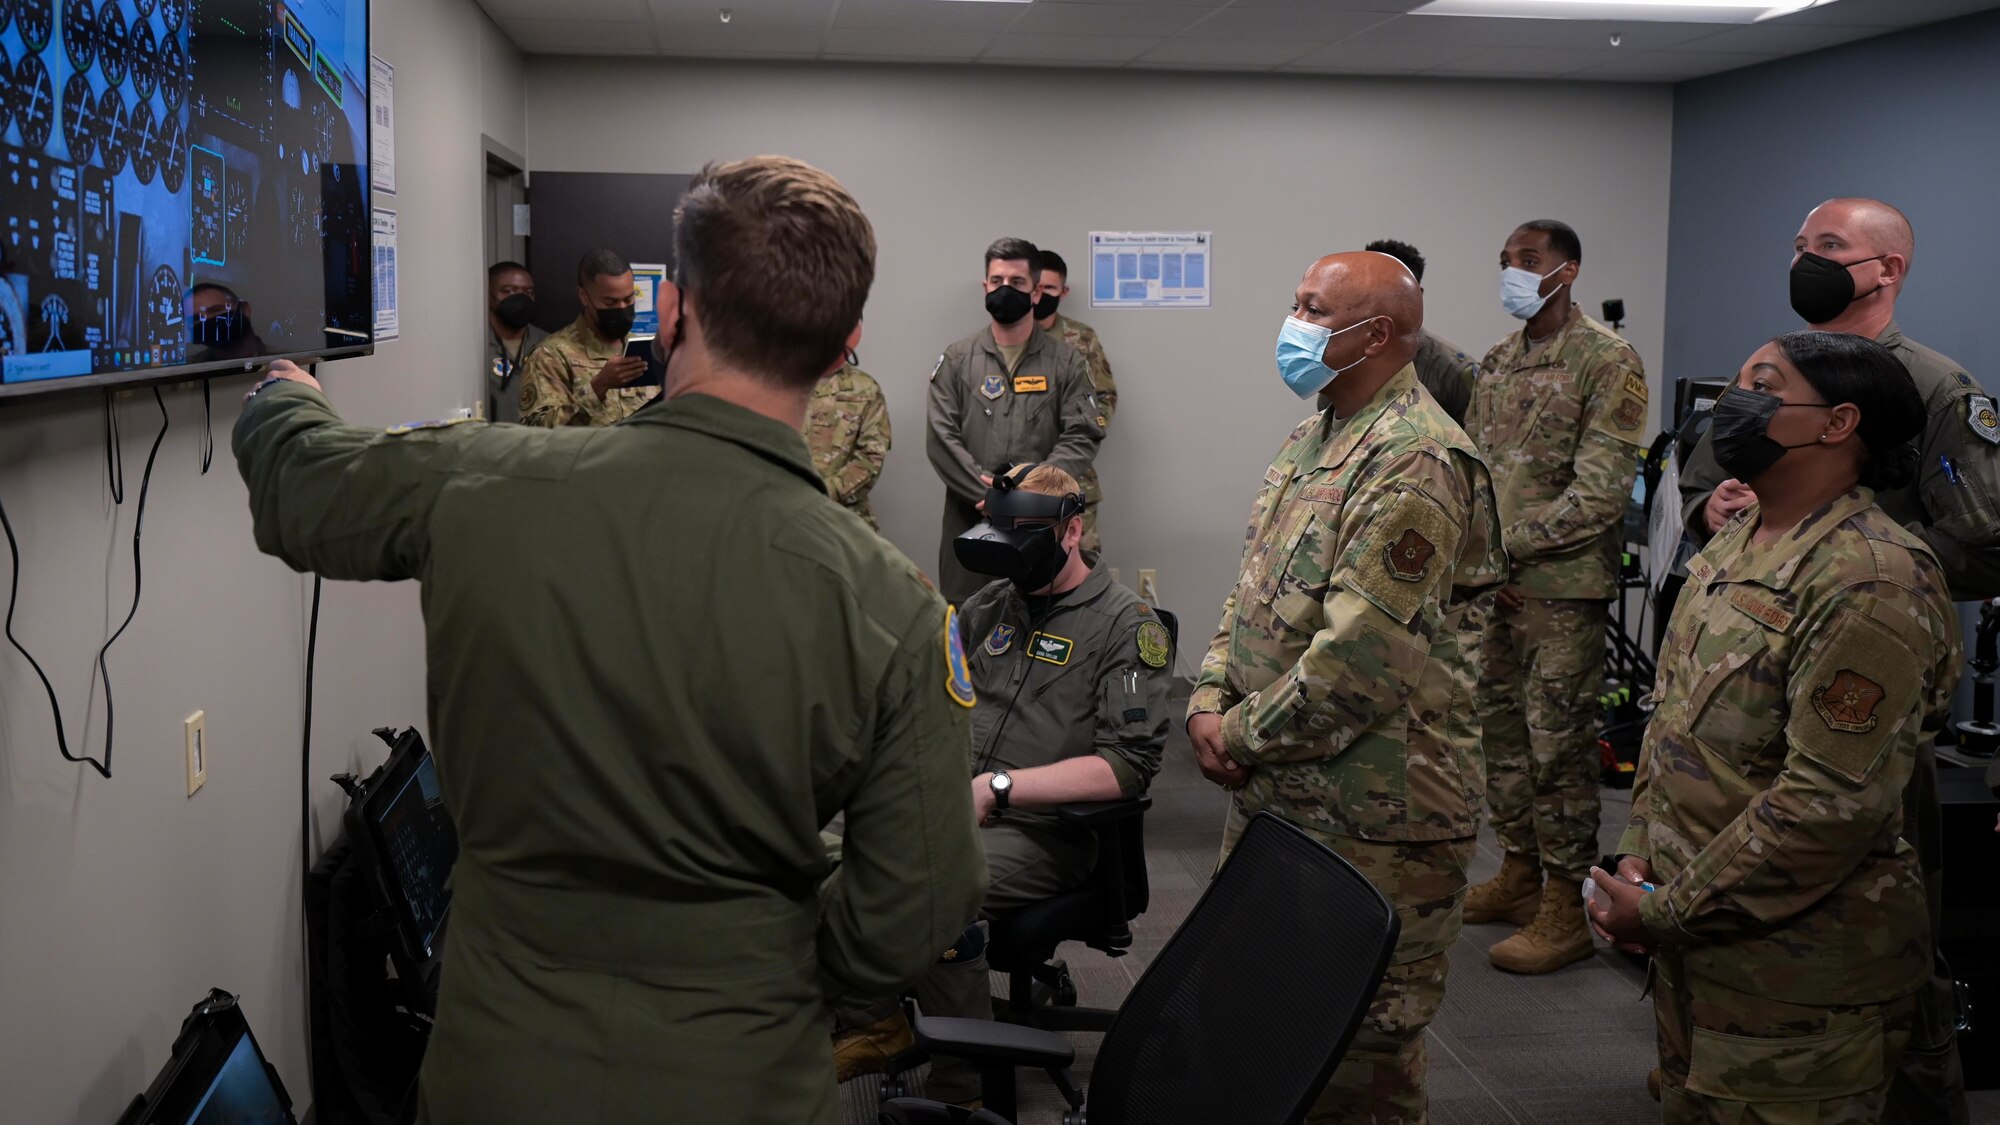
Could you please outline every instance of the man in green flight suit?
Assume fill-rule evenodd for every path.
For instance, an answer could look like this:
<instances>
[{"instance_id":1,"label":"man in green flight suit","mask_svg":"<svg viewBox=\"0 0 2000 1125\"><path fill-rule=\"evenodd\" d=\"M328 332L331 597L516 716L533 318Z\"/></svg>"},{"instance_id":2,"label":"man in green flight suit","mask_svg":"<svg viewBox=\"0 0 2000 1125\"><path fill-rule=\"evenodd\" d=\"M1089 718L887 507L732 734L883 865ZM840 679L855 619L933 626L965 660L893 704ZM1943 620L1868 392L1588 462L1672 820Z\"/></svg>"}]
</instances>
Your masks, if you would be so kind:
<instances>
[{"instance_id":1,"label":"man in green flight suit","mask_svg":"<svg viewBox=\"0 0 2000 1125\"><path fill-rule=\"evenodd\" d=\"M260 549L332 579L421 579L428 644L431 725L445 798L461 837L438 1017L420 1075L422 1122L837 1122L824 1004L829 993L892 992L910 984L975 916L987 877L975 829L965 756L974 690L948 609L905 558L829 501L800 432L813 386L853 347L874 268L875 236L850 194L825 172L786 158L762 157L703 169L676 211L677 280L661 303L668 398L612 427L540 430L475 423L374 432L342 424L309 375L283 363L253 393L234 434ZM836 871L819 832L844 813L847 847Z\"/></svg>"},{"instance_id":2,"label":"man in green flight suit","mask_svg":"<svg viewBox=\"0 0 2000 1125\"><path fill-rule=\"evenodd\" d=\"M1410 270L1386 254L1363 252L1321 258L1300 282L1277 345L1278 372L1295 394L1316 398L1320 411L1299 424L1266 473L1253 510L1242 565L1189 703L1188 730L1203 775L1233 792L1223 843L1226 855L1250 817L1266 809L1296 824L1356 866L1394 906L1402 927L1392 961L1351 1048L1304 1120L1314 1125L1411 1125L1426 1120L1426 1029L1444 1000L1447 949L1457 937L1476 827L1477 788L1466 770L1478 730L1462 717L1469 688L1459 630L1469 597L1504 574L1495 501L1486 470L1463 432L1419 386L1413 366L1422 324L1422 295Z\"/></svg>"},{"instance_id":3,"label":"man in green flight suit","mask_svg":"<svg viewBox=\"0 0 2000 1125\"><path fill-rule=\"evenodd\" d=\"M995 469L1033 462L1050 462L1079 477L1091 467L1104 431L1085 359L1075 348L1042 330L1031 318L1039 252L1031 242L1004 237L986 248L983 300L991 323L942 352L930 376L927 454L946 489L937 585L948 600L958 605L985 584L983 577L966 570L953 554L956 537L980 521L977 505L984 497Z\"/></svg>"},{"instance_id":4,"label":"man in green flight suit","mask_svg":"<svg viewBox=\"0 0 2000 1125\"><path fill-rule=\"evenodd\" d=\"M1067 262L1056 251L1041 249L1038 258L1040 269L1034 313L1039 328L1073 346L1084 357L1099 407L1097 424L1106 434L1117 406L1118 394L1111 366L1096 331L1090 326L1059 311L1061 301L1070 294ZM1094 460L1087 470L1078 476L1086 501L1082 549L1095 554L1102 550L1096 522L1103 495Z\"/></svg>"}]
</instances>

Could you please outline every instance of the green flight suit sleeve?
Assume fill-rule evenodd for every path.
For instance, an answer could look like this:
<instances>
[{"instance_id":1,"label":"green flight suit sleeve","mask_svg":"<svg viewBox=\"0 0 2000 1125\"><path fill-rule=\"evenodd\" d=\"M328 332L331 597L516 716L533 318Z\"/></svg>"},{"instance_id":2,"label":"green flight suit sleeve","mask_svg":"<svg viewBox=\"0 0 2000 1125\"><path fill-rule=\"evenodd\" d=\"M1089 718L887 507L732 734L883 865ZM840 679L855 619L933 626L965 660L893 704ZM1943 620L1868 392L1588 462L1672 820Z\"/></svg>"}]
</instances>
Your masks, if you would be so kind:
<instances>
[{"instance_id":1,"label":"green flight suit sleeve","mask_svg":"<svg viewBox=\"0 0 2000 1125\"><path fill-rule=\"evenodd\" d=\"M1095 745L1097 754L1109 764L1119 781L1121 796L1132 797L1144 792L1160 767L1169 726L1172 651L1164 623L1135 603L1117 621L1109 650L1099 672Z\"/></svg>"},{"instance_id":2,"label":"green flight suit sleeve","mask_svg":"<svg viewBox=\"0 0 2000 1125\"><path fill-rule=\"evenodd\" d=\"M1979 437L1968 421L1975 391L1967 387L1945 406L1931 409L1921 442L1917 489L1926 520L1907 527L1932 549L1956 600L1976 600L2000 595L2000 446Z\"/></svg>"},{"instance_id":3,"label":"green flight suit sleeve","mask_svg":"<svg viewBox=\"0 0 2000 1125\"><path fill-rule=\"evenodd\" d=\"M1729 476L1720 466L1713 452L1712 428L1704 430L1680 471L1680 496L1684 529L1697 548L1707 545L1714 533L1707 525L1705 508L1711 495Z\"/></svg>"},{"instance_id":4,"label":"green flight suit sleeve","mask_svg":"<svg viewBox=\"0 0 2000 1125\"><path fill-rule=\"evenodd\" d=\"M835 500L844 506L851 506L869 494L879 478L891 441L890 425L885 398L878 384L867 402L863 405L856 427L853 447L841 465L826 482Z\"/></svg>"},{"instance_id":5,"label":"green flight suit sleeve","mask_svg":"<svg viewBox=\"0 0 2000 1125\"><path fill-rule=\"evenodd\" d=\"M1791 643L1785 690L1787 754L1781 772L1670 881L1641 901L1641 920L1654 940L1669 948L1696 946L1774 925L1800 914L1834 890L1878 844L1883 831L1899 815L1926 717L1944 708L1956 676L1941 674L1940 645L1957 649L1946 621L1924 600L1893 582L1871 582L1873 592L1839 591Z\"/></svg>"},{"instance_id":6,"label":"green flight suit sleeve","mask_svg":"<svg viewBox=\"0 0 2000 1125\"><path fill-rule=\"evenodd\" d=\"M1243 765L1317 760L1336 757L1411 695L1428 659L1442 601L1448 598L1466 525L1467 504L1447 462L1434 452L1417 449L1391 458L1367 474L1342 507L1338 526L1298 549L1325 567L1324 624L1289 671L1232 707L1222 718L1222 739L1229 755ZM1417 552L1409 559L1398 557L1405 548Z\"/></svg>"},{"instance_id":7,"label":"green flight suit sleeve","mask_svg":"<svg viewBox=\"0 0 2000 1125\"><path fill-rule=\"evenodd\" d=\"M977 465L965 443L961 421L964 412L962 367L967 357L941 354L929 381L927 449L928 458L949 492L967 504L975 504L984 499L986 487L979 478L992 467Z\"/></svg>"},{"instance_id":8,"label":"green flight suit sleeve","mask_svg":"<svg viewBox=\"0 0 2000 1125\"><path fill-rule=\"evenodd\" d=\"M1620 360L1598 363L1583 377L1587 387L1580 432L1572 463L1573 479L1563 493L1542 507L1522 513L1518 521L1505 531L1506 548L1516 563L1529 562L1590 543L1623 519L1638 466L1649 391L1636 357L1628 351Z\"/></svg>"},{"instance_id":9,"label":"green flight suit sleeve","mask_svg":"<svg viewBox=\"0 0 2000 1125\"><path fill-rule=\"evenodd\" d=\"M1098 424L1094 389L1082 355L1071 348L1069 365L1059 379L1059 392L1063 397L1059 405L1061 430L1047 460L1080 479L1092 465L1105 432Z\"/></svg>"},{"instance_id":10,"label":"green flight suit sleeve","mask_svg":"<svg viewBox=\"0 0 2000 1125\"><path fill-rule=\"evenodd\" d=\"M298 382L277 382L266 387L247 402L234 430L233 445L249 494L257 547L294 568L339 580L397 580L421 576L428 562L430 514L465 438L482 427L472 424L416 430L398 435L344 424L321 392Z\"/></svg>"},{"instance_id":11,"label":"green flight suit sleeve","mask_svg":"<svg viewBox=\"0 0 2000 1125\"><path fill-rule=\"evenodd\" d=\"M971 810L969 757L969 709L954 702L948 694L944 602L932 594L901 644L877 692L878 729L864 779L846 807L842 862L820 890L821 918L817 946L823 972L857 996L893 995L919 977L976 917L989 875Z\"/></svg>"}]
</instances>

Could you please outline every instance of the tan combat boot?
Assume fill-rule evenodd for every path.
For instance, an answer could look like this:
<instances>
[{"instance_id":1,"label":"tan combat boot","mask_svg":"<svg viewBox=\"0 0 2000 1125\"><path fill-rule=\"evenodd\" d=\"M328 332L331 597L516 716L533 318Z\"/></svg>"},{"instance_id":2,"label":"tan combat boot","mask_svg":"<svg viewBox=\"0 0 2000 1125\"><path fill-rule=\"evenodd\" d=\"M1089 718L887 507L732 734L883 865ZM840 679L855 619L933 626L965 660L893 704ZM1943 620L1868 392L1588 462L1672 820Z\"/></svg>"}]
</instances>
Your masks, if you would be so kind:
<instances>
[{"instance_id":1,"label":"tan combat boot","mask_svg":"<svg viewBox=\"0 0 2000 1125\"><path fill-rule=\"evenodd\" d=\"M1489 949L1489 959L1493 965L1505 971L1529 975L1545 974L1592 956L1594 949L1581 898L1581 882L1552 876L1546 882L1535 917L1525 928Z\"/></svg>"},{"instance_id":2,"label":"tan combat boot","mask_svg":"<svg viewBox=\"0 0 2000 1125\"><path fill-rule=\"evenodd\" d=\"M1542 886L1542 871L1536 858L1506 852L1501 870L1491 879L1470 888L1465 901L1463 921L1469 925L1503 921L1522 927L1534 918Z\"/></svg>"},{"instance_id":3,"label":"tan combat boot","mask_svg":"<svg viewBox=\"0 0 2000 1125\"><path fill-rule=\"evenodd\" d=\"M833 1041L837 1083L844 1083L863 1074L886 1073L890 1060L897 1054L914 1046L913 1030L903 1012L899 1009L889 1016L866 1025L837 1033Z\"/></svg>"}]
</instances>

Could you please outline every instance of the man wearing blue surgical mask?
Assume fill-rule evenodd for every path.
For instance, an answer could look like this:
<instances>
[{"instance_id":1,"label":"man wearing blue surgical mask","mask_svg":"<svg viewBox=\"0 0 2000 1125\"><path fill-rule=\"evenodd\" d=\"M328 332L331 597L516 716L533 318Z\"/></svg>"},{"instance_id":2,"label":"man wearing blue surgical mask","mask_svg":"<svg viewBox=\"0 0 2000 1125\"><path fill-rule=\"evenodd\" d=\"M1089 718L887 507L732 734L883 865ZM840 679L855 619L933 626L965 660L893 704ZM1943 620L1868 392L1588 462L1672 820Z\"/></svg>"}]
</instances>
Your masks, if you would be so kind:
<instances>
[{"instance_id":1,"label":"man wearing blue surgical mask","mask_svg":"<svg viewBox=\"0 0 2000 1125\"><path fill-rule=\"evenodd\" d=\"M1190 699L1187 730L1203 775L1232 793L1223 847L1230 849L1250 817L1267 810L1304 830L1367 874L1396 909L1401 929L1390 964L1351 1046L1304 1120L1311 1125L1425 1121L1425 1028L1442 1004L1447 968L1445 950L1456 940L1478 813L1465 769L1479 735L1470 720L1472 679L1461 636L1464 612L1473 594L1504 576L1492 485L1468 438L1420 384L1412 363L1421 338L1423 299L1413 273L1389 254L1334 254L1315 263L1300 283L1276 343L1277 375L1295 396L1314 401L1317 412L1296 428L1264 475L1251 515L1242 566Z\"/></svg>"},{"instance_id":2,"label":"man wearing blue surgical mask","mask_svg":"<svg viewBox=\"0 0 2000 1125\"><path fill-rule=\"evenodd\" d=\"M1593 948L1581 901L1581 885L1598 854L1597 698L1601 694L1610 599L1618 592L1622 524L1648 419L1648 389L1639 356L1621 337L1581 312L1572 299L1582 251L1576 232L1560 221L1536 220L1513 230L1501 252L1499 288L1502 307L1525 324L1488 351L1474 392L1465 427L1491 466L1512 573L1509 583L1474 611L1482 617L1478 698L1491 816L1506 857L1499 875L1472 888L1465 907L1466 923L1508 922L1521 929L1488 951L1495 967L1524 974L1543 974L1591 956Z\"/></svg>"}]
</instances>

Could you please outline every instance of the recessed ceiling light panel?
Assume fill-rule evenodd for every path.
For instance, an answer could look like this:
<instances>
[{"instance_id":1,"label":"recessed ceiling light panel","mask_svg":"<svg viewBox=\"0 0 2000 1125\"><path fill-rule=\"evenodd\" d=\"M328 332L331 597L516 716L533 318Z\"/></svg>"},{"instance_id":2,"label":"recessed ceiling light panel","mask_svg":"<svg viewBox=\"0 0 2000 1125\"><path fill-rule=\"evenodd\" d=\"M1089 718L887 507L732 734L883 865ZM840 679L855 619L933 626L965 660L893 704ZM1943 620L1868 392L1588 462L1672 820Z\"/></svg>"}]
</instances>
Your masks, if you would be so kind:
<instances>
[{"instance_id":1,"label":"recessed ceiling light panel","mask_svg":"<svg viewBox=\"0 0 2000 1125\"><path fill-rule=\"evenodd\" d=\"M1432 0L1409 13L1415 15L1594 20L1618 20L1640 22L1752 23L1835 2L1831 0L1646 0Z\"/></svg>"}]
</instances>

